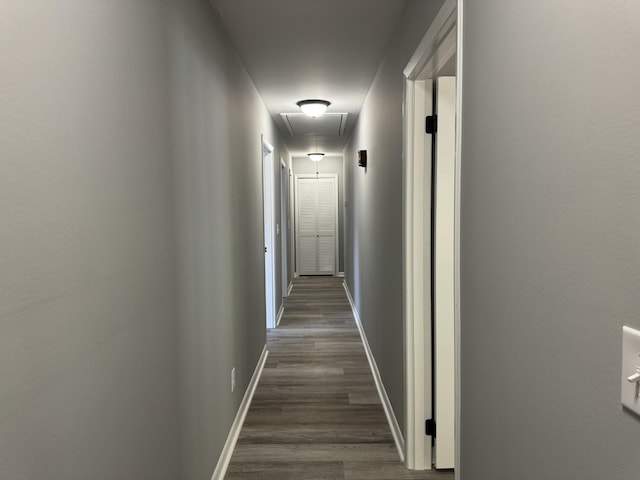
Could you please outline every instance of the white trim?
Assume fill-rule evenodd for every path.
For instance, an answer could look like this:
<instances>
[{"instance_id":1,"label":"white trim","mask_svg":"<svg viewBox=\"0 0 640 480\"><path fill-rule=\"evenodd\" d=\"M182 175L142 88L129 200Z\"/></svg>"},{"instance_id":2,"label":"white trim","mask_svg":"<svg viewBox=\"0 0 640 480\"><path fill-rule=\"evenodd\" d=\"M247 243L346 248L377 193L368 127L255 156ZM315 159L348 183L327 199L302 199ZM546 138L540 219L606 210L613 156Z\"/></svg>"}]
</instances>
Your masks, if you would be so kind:
<instances>
[{"instance_id":1,"label":"white trim","mask_svg":"<svg viewBox=\"0 0 640 480\"><path fill-rule=\"evenodd\" d=\"M432 406L431 386L431 356L427 346L431 345L431 329L429 324L431 305L430 247L431 173L431 151L422 127L427 111L432 109L432 83L423 81L407 81L405 87L406 114L405 123L404 188L405 225L404 252L405 355L406 461L408 469L422 470L431 468L431 442L424 432L424 420L431 416Z\"/></svg>"},{"instance_id":2,"label":"white trim","mask_svg":"<svg viewBox=\"0 0 640 480\"><path fill-rule=\"evenodd\" d=\"M452 28L455 24L456 0L446 0L405 68L403 72L405 77L412 80L416 79L426 69L428 73L430 68L428 64L434 57L440 46L443 45L447 51L438 51L439 54L449 53L448 35ZM451 56L447 57L443 55L437 65L443 66ZM438 70L433 70L434 74Z\"/></svg>"},{"instance_id":3,"label":"white trim","mask_svg":"<svg viewBox=\"0 0 640 480\"><path fill-rule=\"evenodd\" d=\"M353 313L358 330L362 340L377 390L392 434L394 439L401 462L404 462L404 439L389 398L384 387L375 359L371 350L358 313L351 294L348 287L347 283L343 281L343 287L345 291Z\"/></svg>"},{"instance_id":4,"label":"white trim","mask_svg":"<svg viewBox=\"0 0 640 480\"><path fill-rule=\"evenodd\" d=\"M293 288L293 282L290 282L287 290L287 296L289 296L290 295Z\"/></svg>"},{"instance_id":5,"label":"white trim","mask_svg":"<svg viewBox=\"0 0 640 480\"><path fill-rule=\"evenodd\" d=\"M264 135L262 135L262 142L268 151L268 153L270 153L274 151L274 146L268 141L264 138Z\"/></svg>"},{"instance_id":6,"label":"white trim","mask_svg":"<svg viewBox=\"0 0 640 480\"><path fill-rule=\"evenodd\" d=\"M289 295L285 293L287 291L288 271L288 230L287 226L288 222L288 212L289 208L288 191L288 176L287 167L281 156L280 161L279 177L280 189L280 228L281 260L281 280L282 296L285 297Z\"/></svg>"},{"instance_id":7,"label":"white trim","mask_svg":"<svg viewBox=\"0 0 640 480\"><path fill-rule=\"evenodd\" d=\"M434 226L433 247L436 255L432 258L434 290L433 302L435 339L433 356L434 386L432 394L434 401L434 419L438 429L433 458L434 468L443 469L454 468L455 460L455 258L455 195L456 99L456 78L452 76L435 78L436 101L435 112L438 117L438 131L435 149L436 161L433 168L433 174L435 215L432 221Z\"/></svg>"},{"instance_id":8,"label":"white trim","mask_svg":"<svg viewBox=\"0 0 640 480\"><path fill-rule=\"evenodd\" d=\"M263 175L263 234L265 253L264 251L265 287L265 306L266 328L274 328L276 320L275 318L276 312L276 258L275 211L275 194L274 189L275 177L273 156L274 150L273 146L261 135L261 146Z\"/></svg>"},{"instance_id":9,"label":"white trim","mask_svg":"<svg viewBox=\"0 0 640 480\"><path fill-rule=\"evenodd\" d=\"M345 277L345 272L338 272L336 276L337 277L341 277L341 278Z\"/></svg>"},{"instance_id":10,"label":"white trim","mask_svg":"<svg viewBox=\"0 0 640 480\"><path fill-rule=\"evenodd\" d=\"M431 352L431 327L427 328L426 320L430 318L430 247L428 243L430 236L430 165L426 165L430 153L424 138L424 118L430 102L430 82L425 81L429 75L433 75L455 54L461 27L457 25L457 0L446 0L404 70L405 77L403 165L404 247L403 256L404 270L405 378L406 423L406 465L412 469L430 469L432 461L431 441L424 434L423 427L427 412L431 412ZM459 408L456 412L456 477L459 466ZM456 103L457 136L460 132L460 98ZM458 270L456 270L456 299L459 298ZM456 90L460 91L461 73L459 69ZM455 341L459 343L459 329L455 328ZM459 205L459 189L455 201ZM459 231L459 216L455 228ZM459 362L456 356L456 376Z\"/></svg>"},{"instance_id":11,"label":"white trim","mask_svg":"<svg viewBox=\"0 0 640 480\"><path fill-rule=\"evenodd\" d=\"M265 345L243 398L231 427L226 441L212 476L210 480L223 480L225 475L236 444L245 419L248 411L256 388L262 373L269 352Z\"/></svg>"},{"instance_id":12,"label":"white trim","mask_svg":"<svg viewBox=\"0 0 640 480\"><path fill-rule=\"evenodd\" d=\"M284 312L284 300L283 303L281 303L277 316L276 322L276 326L279 326L281 320Z\"/></svg>"},{"instance_id":13,"label":"white trim","mask_svg":"<svg viewBox=\"0 0 640 480\"><path fill-rule=\"evenodd\" d=\"M457 47L456 70L457 81L456 90L456 145L455 168L455 233L454 244L455 252L454 265L455 311L454 324L455 334L454 338L455 346L455 447L455 465L454 470L455 480L460 480L462 475L461 468L461 425L462 421L461 408L462 389L461 374L461 312L460 308L461 292L460 274L461 270L461 209L462 139L463 69L463 17L464 0L457 0Z\"/></svg>"},{"instance_id":14,"label":"white trim","mask_svg":"<svg viewBox=\"0 0 640 480\"><path fill-rule=\"evenodd\" d=\"M295 227L295 204L297 200L294 195L294 180L292 168L289 165L288 170L288 203L289 207L287 227L288 241L288 248L290 252L288 265L291 266L292 274L292 279L297 277L296 270L297 269L296 262ZM289 158L290 164L292 160Z\"/></svg>"}]
</instances>

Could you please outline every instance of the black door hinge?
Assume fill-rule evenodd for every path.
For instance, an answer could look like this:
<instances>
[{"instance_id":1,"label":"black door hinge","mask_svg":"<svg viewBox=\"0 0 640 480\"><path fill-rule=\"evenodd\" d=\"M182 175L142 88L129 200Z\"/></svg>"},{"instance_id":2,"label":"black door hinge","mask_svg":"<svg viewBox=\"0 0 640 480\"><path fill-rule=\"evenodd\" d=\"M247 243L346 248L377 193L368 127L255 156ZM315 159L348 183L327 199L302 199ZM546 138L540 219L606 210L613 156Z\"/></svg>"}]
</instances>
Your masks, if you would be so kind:
<instances>
[{"instance_id":1,"label":"black door hinge","mask_svg":"<svg viewBox=\"0 0 640 480\"><path fill-rule=\"evenodd\" d=\"M434 420L432 419L427 419L425 423L425 433L427 436L431 436L435 438L436 434L436 424Z\"/></svg>"},{"instance_id":2,"label":"black door hinge","mask_svg":"<svg viewBox=\"0 0 640 480\"><path fill-rule=\"evenodd\" d=\"M427 116L426 119L426 133L428 134L432 134L437 133L437 115L432 115L434 116Z\"/></svg>"}]
</instances>

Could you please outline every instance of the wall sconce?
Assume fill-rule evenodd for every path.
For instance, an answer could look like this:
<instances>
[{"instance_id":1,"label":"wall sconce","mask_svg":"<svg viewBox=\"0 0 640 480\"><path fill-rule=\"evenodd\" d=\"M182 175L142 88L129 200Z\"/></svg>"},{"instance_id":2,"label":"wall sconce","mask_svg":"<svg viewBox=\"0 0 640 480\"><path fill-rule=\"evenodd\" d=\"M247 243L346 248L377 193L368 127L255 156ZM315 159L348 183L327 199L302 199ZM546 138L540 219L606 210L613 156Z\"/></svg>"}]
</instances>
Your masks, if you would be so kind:
<instances>
[{"instance_id":1,"label":"wall sconce","mask_svg":"<svg viewBox=\"0 0 640 480\"><path fill-rule=\"evenodd\" d=\"M365 150L359 150L357 153L358 162L358 166L365 168L367 167L367 151Z\"/></svg>"}]
</instances>

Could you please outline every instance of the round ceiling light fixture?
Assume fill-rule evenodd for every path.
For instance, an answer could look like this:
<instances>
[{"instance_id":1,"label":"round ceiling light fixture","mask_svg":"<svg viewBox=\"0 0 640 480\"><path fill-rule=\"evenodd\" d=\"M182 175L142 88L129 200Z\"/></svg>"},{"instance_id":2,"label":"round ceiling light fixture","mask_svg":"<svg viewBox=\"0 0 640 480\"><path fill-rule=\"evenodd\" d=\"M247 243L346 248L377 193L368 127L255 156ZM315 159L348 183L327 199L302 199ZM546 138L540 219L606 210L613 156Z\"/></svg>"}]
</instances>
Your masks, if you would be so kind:
<instances>
[{"instance_id":1,"label":"round ceiling light fixture","mask_svg":"<svg viewBox=\"0 0 640 480\"><path fill-rule=\"evenodd\" d=\"M310 159L311 160L315 162L318 162L322 160L325 154L324 153L320 153L316 152L314 153L308 153L307 155Z\"/></svg>"},{"instance_id":2,"label":"round ceiling light fixture","mask_svg":"<svg viewBox=\"0 0 640 480\"><path fill-rule=\"evenodd\" d=\"M309 100L302 100L296 103L303 112L307 115L311 117L316 117L322 115L326 110L331 103L325 100L311 99Z\"/></svg>"}]
</instances>

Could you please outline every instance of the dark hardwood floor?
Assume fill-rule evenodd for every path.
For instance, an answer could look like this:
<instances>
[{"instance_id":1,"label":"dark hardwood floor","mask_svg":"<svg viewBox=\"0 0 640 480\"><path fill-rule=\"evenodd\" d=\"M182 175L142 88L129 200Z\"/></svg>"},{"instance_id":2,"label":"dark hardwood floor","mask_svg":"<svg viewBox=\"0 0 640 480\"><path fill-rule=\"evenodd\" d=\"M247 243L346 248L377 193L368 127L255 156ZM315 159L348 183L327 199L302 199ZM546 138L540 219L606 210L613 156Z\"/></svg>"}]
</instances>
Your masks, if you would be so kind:
<instances>
[{"instance_id":1,"label":"dark hardwood floor","mask_svg":"<svg viewBox=\"0 0 640 480\"><path fill-rule=\"evenodd\" d=\"M267 334L269 355L227 472L226 480L258 479L263 480L396 480L410 479L453 480L453 472L417 472L407 470L400 461L374 382L360 337L340 278L326 277L303 277L295 280L293 289L286 302L281 325Z\"/></svg>"}]
</instances>

